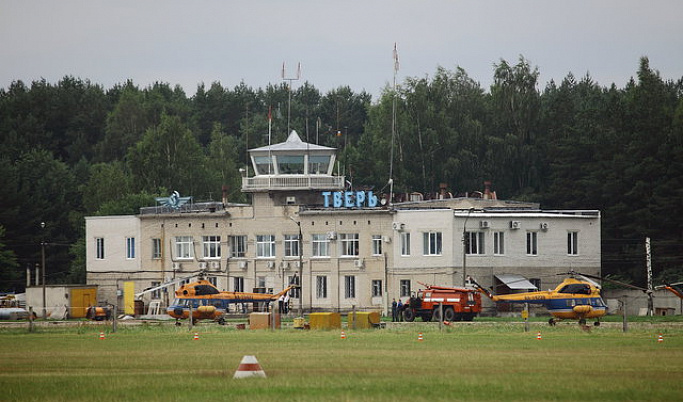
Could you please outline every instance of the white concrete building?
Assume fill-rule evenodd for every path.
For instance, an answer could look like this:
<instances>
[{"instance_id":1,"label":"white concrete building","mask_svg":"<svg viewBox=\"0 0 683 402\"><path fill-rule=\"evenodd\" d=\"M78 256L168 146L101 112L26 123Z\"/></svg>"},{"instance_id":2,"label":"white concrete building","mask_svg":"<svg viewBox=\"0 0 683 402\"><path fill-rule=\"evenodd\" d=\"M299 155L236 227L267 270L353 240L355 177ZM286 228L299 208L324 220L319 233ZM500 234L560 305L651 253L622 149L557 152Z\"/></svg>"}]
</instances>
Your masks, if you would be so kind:
<instances>
[{"instance_id":1,"label":"white concrete building","mask_svg":"<svg viewBox=\"0 0 683 402\"><path fill-rule=\"evenodd\" d=\"M600 274L600 211L542 211L537 204L499 200L488 190L473 197L454 198L443 191L430 200L418 193L410 194L411 201L388 203L368 191L347 191L344 176L333 176L334 149L303 143L294 131L286 142L250 151L255 177L243 177L242 191L250 194L250 204L232 204L227 201L185 205L174 208L159 205L142 209L140 215L119 217L90 217L86 218L88 284L98 284L99 297L112 303L123 281L135 281L136 292L173 279L197 274L201 269L221 290L278 291L292 282L298 282L302 289L291 297L292 310L348 310L352 308L385 312L393 298L405 300L424 283L461 286L465 275L474 276L483 286L494 286L502 293L535 286L543 289L553 287L563 279L558 274L574 270L592 274ZM173 298L170 289L144 295L145 302L156 301L166 306Z\"/></svg>"}]
</instances>

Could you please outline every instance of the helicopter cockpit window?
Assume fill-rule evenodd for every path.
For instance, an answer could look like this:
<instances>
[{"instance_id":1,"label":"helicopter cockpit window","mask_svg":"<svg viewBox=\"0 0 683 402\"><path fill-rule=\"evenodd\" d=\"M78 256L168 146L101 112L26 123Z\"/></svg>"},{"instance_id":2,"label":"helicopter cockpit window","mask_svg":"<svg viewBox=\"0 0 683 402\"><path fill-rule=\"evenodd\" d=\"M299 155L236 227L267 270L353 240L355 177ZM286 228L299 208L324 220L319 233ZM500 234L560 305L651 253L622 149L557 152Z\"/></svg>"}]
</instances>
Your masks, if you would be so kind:
<instances>
[{"instance_id":1,"label":"helicopter cockpit window","mask_svg":"<svg viewBox=\"0 0 683 402\"><path fill-rule=\"evenodd\" d=\"M590 288L590 286L586 284L569 284L565 286L558 292L560 293L571 294L587 294L587 295L591 293Z\"/></svg>"}]
</instances>

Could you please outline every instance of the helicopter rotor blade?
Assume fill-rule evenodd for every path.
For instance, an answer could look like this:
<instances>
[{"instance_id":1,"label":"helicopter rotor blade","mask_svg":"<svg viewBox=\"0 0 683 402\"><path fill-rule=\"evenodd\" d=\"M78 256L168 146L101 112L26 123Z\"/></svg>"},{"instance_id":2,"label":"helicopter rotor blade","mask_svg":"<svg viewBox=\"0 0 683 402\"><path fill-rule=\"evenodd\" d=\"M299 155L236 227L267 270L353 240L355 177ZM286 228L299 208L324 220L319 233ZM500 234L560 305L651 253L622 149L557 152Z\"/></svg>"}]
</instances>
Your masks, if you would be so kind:
<instances>
[{"instance_id":1,"label":"helicopter rotor blade","mask_svg":"<svg viewBox=\"0 0 683 402\"><path fill-rule=\"evenodd\" d=\"M584 277L612 283L621 286L633 289L642 291L648 294L651 290L633 285L619 281L605 277L595 276L597 275L585 274L572 271L570 274L579 275Z\"/></svg>"}]
</instances>

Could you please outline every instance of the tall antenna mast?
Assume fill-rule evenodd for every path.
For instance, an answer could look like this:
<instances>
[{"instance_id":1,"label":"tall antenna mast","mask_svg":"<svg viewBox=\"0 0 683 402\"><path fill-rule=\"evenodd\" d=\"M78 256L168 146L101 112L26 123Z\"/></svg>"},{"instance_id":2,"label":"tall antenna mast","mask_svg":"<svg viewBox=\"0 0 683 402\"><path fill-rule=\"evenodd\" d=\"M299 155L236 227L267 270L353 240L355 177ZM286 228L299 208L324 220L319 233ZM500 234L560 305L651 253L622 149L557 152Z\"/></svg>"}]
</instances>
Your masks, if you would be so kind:
<instances>
[{"instance_id":1,"label":"tall antenna mast","mask_svg":"<svg viewBox=\"0 0 683 402\"><path fill-rule=\"evenodd\" d=\"M291 91L292 81L296 81L300 79L301 75L301 64L299 61L297 68L296 77L286 77L285 63L283 61L282 72L282 80L289 81L288 90L288 108L287 131L288 136L291 131L290 127L291 115Z\"/></svg>"},{"instance_id":2,"label":"tall antenna mast","mask_svg":"<svg viewBox=\"0 0 683 402\"><path fill-rule=\"evenodd\" d=\"M394 62L393 85L392 115L392 129L391 138L390 159L390 163L389 182L390 190L389 205L391 205L393 200L393 171L394 151L394 147L396 127L396 102L397 92L396 79L397 73L399 69L399 60L396 41L394 47L393 54Z\"/></svg>"}]
</instances>

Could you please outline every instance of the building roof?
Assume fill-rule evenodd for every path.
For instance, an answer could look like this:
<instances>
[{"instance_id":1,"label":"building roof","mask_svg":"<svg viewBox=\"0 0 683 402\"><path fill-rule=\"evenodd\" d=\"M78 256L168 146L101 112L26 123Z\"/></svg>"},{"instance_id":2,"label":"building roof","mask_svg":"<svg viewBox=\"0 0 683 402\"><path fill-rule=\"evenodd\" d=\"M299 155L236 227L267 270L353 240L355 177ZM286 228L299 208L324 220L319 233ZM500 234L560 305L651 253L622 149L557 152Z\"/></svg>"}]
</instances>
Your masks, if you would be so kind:
<instances>
[{"instance_id":1,"label":"building roof","mask_svg":"<svg viewBox=\"0 0 683 402\"><path fill-rule=\"evenodd\" d=\"M258 152L289 151L334 151L334 148L303 142L295 130L292 130L285 142L257 148L251 149L250 152Z\"/></svg>"}]
</instances>

